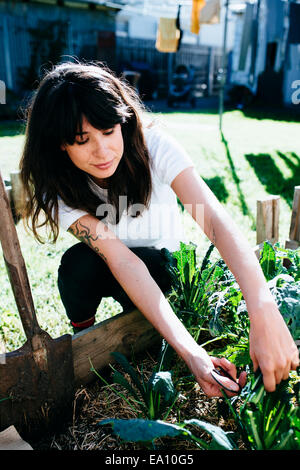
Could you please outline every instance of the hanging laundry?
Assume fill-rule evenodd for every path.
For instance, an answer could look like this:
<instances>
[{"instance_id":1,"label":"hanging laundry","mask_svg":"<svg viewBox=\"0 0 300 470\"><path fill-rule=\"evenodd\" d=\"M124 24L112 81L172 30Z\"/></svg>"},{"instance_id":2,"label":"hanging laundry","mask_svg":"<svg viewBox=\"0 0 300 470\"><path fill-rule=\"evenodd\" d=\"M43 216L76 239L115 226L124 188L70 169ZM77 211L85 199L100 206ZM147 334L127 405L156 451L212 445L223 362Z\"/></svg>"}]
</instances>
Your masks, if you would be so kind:
<instances>
[{"instance_id":1,"label":"hanging laundry","mask_svg":"<svg viewBox=\"0 0 300 470\"><path fill-rule=\"evenodd\" d=\"M300 4L298 3L290 3L290 9L289 18L290 22L289 33L289 43L292 44L300 44Z\"/></svg>"},{"instance_id":2,"label":"hanging laundry","mask_svg":"<svg viewBox=\"0 0 300 470\"><path fill-rule=\"evenodd\" d=\"M200 11L199 16L199 32L202 25L205 24L209 25L212 24L219 24L221 15L221 7L222 3L221 0L206 0L205 4ZM193 32L191 27L192 23L192 5L181 5L181 10L180 25L182 30L185 31Z\"/></svg>"},{"instance_id":3,"label":"hanging laundry","mask_svg":"<svg viewBox=\"0 0 300 470\"><path fill-rule=\"evenodd\" d=\"M177 18L160 18L159 25L157 33L156 45L156 49L161 52L177 52L178 44L180 36L180 30L178 30L176 26Z\"/></svg>"},{"instance_id":4,"label":"hanging laundry","mask_svg":"<svg viewBox=\"0 0 300 470\"><path fill-rule=\"evenodd\" d=\"M245 70L247 57L248 55L248 50L251 43L252 37L253 28L254 14L254 4L247 3L244 19L243 31L242 35L240 53L238 70Z\"/></svg>"},{"instance_id":5,"label":"hanging laundry","mask_svg":"<svg viewBox=\"0 0 300 470\"><path fill-rule=\"evenodd\" d=\"M198 34L200 29L200 17L201 11L204 7L206 5L206 1L204 0L193 0L192 6L191 21L191 32L195 34Z\"/></svg>"},{"instance_id":6,"label":"hanging laundry","mask_svg":"<svg viewBox=\"0 0 300 470\"><path fill-rule=\"evenodd\" d=\"M200 16L200 27L201 25L202 24L216 24L220 23L221 5L221 0L209 0L211 1L206 1L206 4L201 11Z\"/></svg>"},{"instance_id":7,"label":"hanging laundry","mask_svg":"<svg viewBox=\"0 0 300 470\"><path fill-rule=\"evenodd\" d=\"M176 27L179 32L179 37L177 47L177 51L179 50L181 43L183 35L183 32L180 25L180 13L181 5L178 6L178 11L176 21Z\"/></svg>"}]
</instances>

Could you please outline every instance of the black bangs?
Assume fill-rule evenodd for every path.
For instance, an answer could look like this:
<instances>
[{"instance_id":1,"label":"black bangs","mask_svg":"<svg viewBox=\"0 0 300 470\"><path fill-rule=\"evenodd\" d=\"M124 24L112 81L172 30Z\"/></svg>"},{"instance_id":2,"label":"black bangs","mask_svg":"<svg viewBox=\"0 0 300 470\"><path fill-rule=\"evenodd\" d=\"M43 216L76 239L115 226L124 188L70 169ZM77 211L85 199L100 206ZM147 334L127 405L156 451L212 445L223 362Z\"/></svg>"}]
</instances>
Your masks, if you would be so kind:
<instances>
[{"instance_id":1,"label":"black bangs","mask_svg":"<svg viewBox=\"0 0 300 470\"><path fill-rule=\"evenodd\" d=\"M129 116L130 112L127 106L108 92L107 93L94 86L88 86L71 81L65 80L56 84L55 88L51 90L47 97L47 110L41 131L49 142L49 137L54 147L66 143L70 145L74 144L77 134L82 132L82 121L84 116L93 127L103 130L111 128L117 124L124 124Z\"/></svg>"}]
</instances>

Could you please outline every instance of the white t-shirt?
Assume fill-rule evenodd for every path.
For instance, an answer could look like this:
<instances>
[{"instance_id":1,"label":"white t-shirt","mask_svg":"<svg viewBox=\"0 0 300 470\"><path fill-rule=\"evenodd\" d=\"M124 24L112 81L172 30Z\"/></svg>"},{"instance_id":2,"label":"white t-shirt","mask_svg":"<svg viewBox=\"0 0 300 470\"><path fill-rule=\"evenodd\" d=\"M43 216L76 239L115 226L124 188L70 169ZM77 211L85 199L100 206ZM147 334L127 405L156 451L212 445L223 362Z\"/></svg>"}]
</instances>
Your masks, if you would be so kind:
<instances>
[{"instance_id":1,"label":"white t-shirt","mask_svg":"<svg viewBox=\"0 0 300 470\"><path fill-rule=\"evenodd\" d=\"M180 144L172 137L158 129L157 125L150 128L144 128L143 130L150 157L153 162L151 170L153 188L150 201L149 208L144 210L140 216L133 218L129 215L140 210L139 205L131 206L128 211L124 211L118 225L110 222L108 218L102 220L127 247L147 247L152 246L158 249L165 247L174 252L180 248L180 241L184 241L183 229L176 195L170 185L178 174L188 167L193 167L194 163ZM66 230L81 216L89 213L85 211L71 208L65 205L61 198L58 198L59 212L59 224L62 229ZM103 201L107 202L107 189L101 188L89 176L88 180L90 187ZM97 215L105 215L105 207L99 206Z\"/></svg>"}]
</instances>

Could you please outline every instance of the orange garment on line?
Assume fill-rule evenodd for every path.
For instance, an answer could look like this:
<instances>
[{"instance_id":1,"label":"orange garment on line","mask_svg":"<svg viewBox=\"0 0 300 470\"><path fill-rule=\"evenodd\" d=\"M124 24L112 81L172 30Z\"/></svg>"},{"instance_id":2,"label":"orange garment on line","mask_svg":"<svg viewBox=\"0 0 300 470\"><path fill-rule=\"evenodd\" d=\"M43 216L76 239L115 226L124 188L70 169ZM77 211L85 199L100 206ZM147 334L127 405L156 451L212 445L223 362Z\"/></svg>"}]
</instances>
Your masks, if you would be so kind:
<instances>
[{"instance_id":1,"label":"orange garment on line","mask_svg":"<svg viewBox=\"0 0 300 470\"><path fill-rule=\"evenodd\" d=\"M205 0L193 0L191 18L191 32L195 34L198 34L200 30L200 13L203 7L205 6L206 2Z\"/></svg>"},{"instance_id":2,"label":"orange garment on line","mask_svg":"<svg viewBox=\"0 0 300 470\"><path fill-rule=\"evenodd\" d=\"M176 26L176 18L160 18L159 25L157 33L156 45L156 49L162 52L176 52L178 48L178 43L180 36L180 30Z\"/></svg>"}]
</instances>

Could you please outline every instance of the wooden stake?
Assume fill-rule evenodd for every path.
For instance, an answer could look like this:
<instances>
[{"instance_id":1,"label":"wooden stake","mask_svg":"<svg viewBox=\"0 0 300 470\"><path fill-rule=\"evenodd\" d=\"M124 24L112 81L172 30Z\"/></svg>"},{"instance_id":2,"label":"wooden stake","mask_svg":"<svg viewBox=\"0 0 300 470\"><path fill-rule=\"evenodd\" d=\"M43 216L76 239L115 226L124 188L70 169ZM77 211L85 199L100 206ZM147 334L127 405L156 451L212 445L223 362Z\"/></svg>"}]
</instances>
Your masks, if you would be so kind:
<instances>
[{"instance_id":1,"label":"wooden stake","mask_svg":"<svg viewBox=\"0 0 300 470\"><path fill-rule=\"evenodd\" d=\"M294 249L298 249L300 242L300 186L296 186L294 189L294 196L293 203L291 220L289 236L289 240L286 241L285 248Z\"/></svg>"},{"instance_id":2,"label":"wooden stake","mask_svg":"<svg viewBox=\"0 0 300 470\"><path fill-rule=\"evenodd\" d=\"M5 188L7 195L10 205L11 208L12 206L12 187L10 186L5 185Z\"/></svg>"},{"instance_id":3,"label":"wooden stake","mask_svg":"<svg viewBox=\"0 0 300 470\"><path fill-rule=\"evenodd\" d=\"M257 245L262 243L267 240L268 240L273 244L278 241L279 237L279 222L280 200L280 196L272 195L262 200L257 200Z\"/></svg>"},{"instance_id":4,"label":"wooden stake","mask_svg":"<svg viewBox=\"0 0 300 470\"><path fill-rule=\"evenodd\" d=\"M20 170L17 170L10 173L11 187L12 189L11 194L12 192L12 198L15 211L16 215L20 215L22 211L23 205L23 189L21 179L21 175Z\"/></svg>"}]
</instances>

